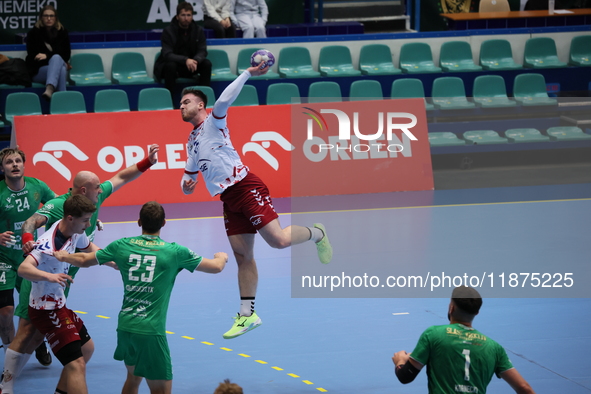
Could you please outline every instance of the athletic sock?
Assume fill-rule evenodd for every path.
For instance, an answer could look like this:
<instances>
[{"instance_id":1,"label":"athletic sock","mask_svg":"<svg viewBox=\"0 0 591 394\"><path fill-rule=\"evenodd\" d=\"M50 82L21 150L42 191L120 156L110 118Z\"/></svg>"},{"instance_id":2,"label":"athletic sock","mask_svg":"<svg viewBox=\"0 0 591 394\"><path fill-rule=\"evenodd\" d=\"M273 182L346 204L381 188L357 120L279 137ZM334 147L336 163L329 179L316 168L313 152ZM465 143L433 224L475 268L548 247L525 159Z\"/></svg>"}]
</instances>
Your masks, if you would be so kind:
<instances>
[{"instance_id":1,"label":"athletic sock","mask_svg":"<svg viewBox=\"0 0 591 394\"><path fill-rule=\"evenodd\" d=\"M20 373L22 369L30 357L30 354L26 354L16 352L10 349L6 349L6 353L5 357L2 387L2 392L10 394L13 393L14 388L13 387L16 379Z\"/></svg>"},{"instance_id":2,"label":"athletic sock","mask_svg":"<svg viewBox=\"0 0 591 394\"><path fill-rule=\"evenodd\" d=\"M57 388L56 387L55 392L54 394L67 394L67 392L61 390Z\"/></svg>"},{"instance_id":3,"label":"athletic sock","mask_svg":"<svg viewBox=\"0 0 591 394\"><path fill-rule=\"evenodd\" d=\"M255 297L241 297L240 310L240 316L251 316L254 311Z\"/></svg>"},{"instance_id":4,"label":"athletic sock","mask_svg":"<svg viewBox=\"0 0 591 394\"><path fill-rule=\"evenodd\" d=\"M320 241L321 241L324 236L324 232L320 229L316 227L306 227L309 229L310 233L310 240L312 240L316 243Z\"/></svg>"},{"instance_id":5,"label":"athletic sock","mask_svg":"<svg viewBox=\"0 0 591 394\"><path fill-rule=\"evenodd\" d=\"M2 343L2 347L4 351L5 355L6 353L6 352L10 345L10 343Z\"/></svg>"}]
</instances>

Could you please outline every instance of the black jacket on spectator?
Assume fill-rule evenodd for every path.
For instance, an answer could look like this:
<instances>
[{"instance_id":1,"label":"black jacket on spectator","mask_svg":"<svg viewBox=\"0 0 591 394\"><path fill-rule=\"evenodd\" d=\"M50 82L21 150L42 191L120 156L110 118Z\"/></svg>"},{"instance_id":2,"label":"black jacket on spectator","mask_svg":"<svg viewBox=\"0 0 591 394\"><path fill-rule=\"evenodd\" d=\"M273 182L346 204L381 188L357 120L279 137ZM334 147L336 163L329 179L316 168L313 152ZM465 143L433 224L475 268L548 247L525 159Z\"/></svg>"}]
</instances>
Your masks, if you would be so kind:
<instances>
[{"instance_id":1,"label":"black jacket on spectator","mask_svg":"<svg viewBox=\"0 0 591 394\"><path fill-rule=\"evenodd\" d=\"M65 27L60 30L53 28L48 31L45 27L39 28L35 27L28 32L26 41L27 51L26 63L30 75L35 77L40 67L48 65L49 60L53 55L57 54L61 56L64 62L68 63L70 59L71 53L69 35ZM35 56L40 53L47 54L46 60L36 61Z\"/></svg>"}]
</instances>

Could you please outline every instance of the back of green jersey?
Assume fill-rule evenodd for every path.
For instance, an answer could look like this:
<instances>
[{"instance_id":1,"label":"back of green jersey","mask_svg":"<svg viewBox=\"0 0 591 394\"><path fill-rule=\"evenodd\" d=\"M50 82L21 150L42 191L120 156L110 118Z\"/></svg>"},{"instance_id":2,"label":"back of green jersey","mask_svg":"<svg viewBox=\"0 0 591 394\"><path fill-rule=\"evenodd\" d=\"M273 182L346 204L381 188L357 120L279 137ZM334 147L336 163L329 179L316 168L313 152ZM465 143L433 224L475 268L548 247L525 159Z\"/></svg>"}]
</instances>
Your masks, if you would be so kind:
<instances>
[{"instance_id":1,"label":"back of green jersey","mask_svg":"<svg viewBox=\"0 0 591 394\"><path fill-rule=\"evenodd\" d=\"M503 372L513 367L505 351L498 343L472 328L459 324L430 327L422 334L416 347L411 354L411 357L422 364L427 366L427 371L429 383L429 393L474 393L485 394L494 373L498 376Z\"/></svg>"},{"instance_id":2,"label":"back of green jersey","mask_svg":"<svg viewBox=\"0 0 591 394\"><path fill-rule=\"evenodd\" d=\"M104 249L97 251L96 257L100 265L113 260L119 268L124 286L124 296L122 308L119 315L118 330L150 335L165 335L166 318L170 297L176 277L183 268L193 272L203 258L189 249L180 245L166 242L156 236L141 235L141 236L121 239L113 242Z\"/></svg>"}]
</instances>

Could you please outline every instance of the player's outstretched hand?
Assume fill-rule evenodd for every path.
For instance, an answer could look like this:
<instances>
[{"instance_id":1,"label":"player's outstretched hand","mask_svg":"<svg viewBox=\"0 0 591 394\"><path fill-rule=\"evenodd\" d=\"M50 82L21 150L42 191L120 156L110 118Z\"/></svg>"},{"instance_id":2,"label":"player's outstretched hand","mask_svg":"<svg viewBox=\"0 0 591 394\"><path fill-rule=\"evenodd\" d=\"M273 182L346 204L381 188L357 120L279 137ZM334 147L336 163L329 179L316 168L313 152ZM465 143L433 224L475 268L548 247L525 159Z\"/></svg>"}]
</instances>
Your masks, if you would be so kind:
<instances>
[{"instance_id":1,"label":"player's outstretched hand","mask_svg":"<svg viewBox=\"0 0 591 394\"><path fill-rule=\"evenodd\" d=\"M250 72L251 76L258 76L266 74L269 70L269 68L266 62L262 62L257 66L253 67L249 67L247 70Z\"/></svg>"},{"instance_id":2,"label":"player's outstretched hand","mask_svg":"<svg viewBox=\"0 0 591 394\"><path fill-rule=\"evenodd\" d=\"M7 231L5 232L0 234L0 245L7 247L10 247L16 244L16 239L13 232L11 231Z\"/></svg>"},{"instance_id":3,"label":"player's outstretched hand","mask_svg":"<svg viewBox=\"0 0 591 394\"><path fill-rule=\"evenodd\" d=\"M153 164L157 163L158 159L158 158L157 154L159 150L159 146L158 144L154 144L150 146L149 151L149 159L152 164Z\"/></svg>"},{"instance_id":4,"label":"player's outstretched hand","mask_svg":"<svg viewBox=\"0 0 591 394\"><path fill-rule=\"evenodd\" d=\"M52 283L58 283L63 287L69 286L69 283L74 283L74 282L71 276L63 273L58 273L56 274L50 274L48 278L48 281Z\"/></svg>"},{"instance_id":5,"label":"player's outstretched hand","mask_svg":"<svg viewBox=\"0 0 591 394\"><path fill-rule=\"evenodd\" d=\"M63 250L58 250L60 251L54 251L53 254L53 256L59 261L63 263L69 254L67 251Z\"/></svg>"},{"instance_id":6,"label":"player's outstretched hand","mask_svg":"<svg viewBox=\"0 0 591 394\"><path fill-rule=\"evenodd\" d=\"M191 194L193 193L197 183L197 180L188 179L190 180L185 180L184 179L182 188L185 195Z\"/></svg>"}]
</instances>

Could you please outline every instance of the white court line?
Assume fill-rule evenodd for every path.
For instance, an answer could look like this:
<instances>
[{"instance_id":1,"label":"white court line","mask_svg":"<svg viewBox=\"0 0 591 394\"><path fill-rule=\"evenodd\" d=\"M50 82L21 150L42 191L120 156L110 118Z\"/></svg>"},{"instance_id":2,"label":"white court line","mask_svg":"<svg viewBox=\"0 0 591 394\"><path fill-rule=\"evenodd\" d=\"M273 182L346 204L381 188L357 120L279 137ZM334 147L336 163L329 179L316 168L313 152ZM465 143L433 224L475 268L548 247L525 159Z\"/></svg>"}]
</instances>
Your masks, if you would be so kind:
<instances>
[{"instance_id":1,"label":"white court line","mask_svg":"<svg viewBox=\"0 0 591 394\"><path fill-rule=\"evenodd\" d=\"M394 315L407 315L410 313L406 312L403 312L399 313L391 313Z\"/></svg>"}]
</instances>

